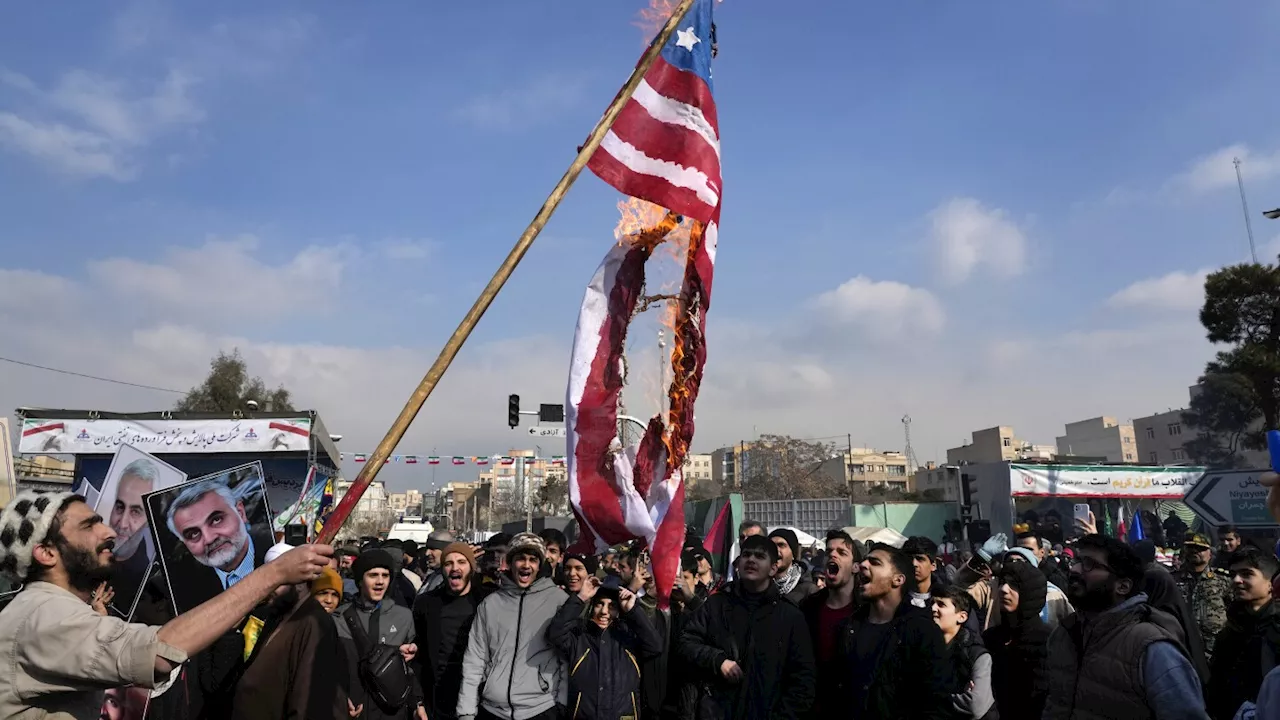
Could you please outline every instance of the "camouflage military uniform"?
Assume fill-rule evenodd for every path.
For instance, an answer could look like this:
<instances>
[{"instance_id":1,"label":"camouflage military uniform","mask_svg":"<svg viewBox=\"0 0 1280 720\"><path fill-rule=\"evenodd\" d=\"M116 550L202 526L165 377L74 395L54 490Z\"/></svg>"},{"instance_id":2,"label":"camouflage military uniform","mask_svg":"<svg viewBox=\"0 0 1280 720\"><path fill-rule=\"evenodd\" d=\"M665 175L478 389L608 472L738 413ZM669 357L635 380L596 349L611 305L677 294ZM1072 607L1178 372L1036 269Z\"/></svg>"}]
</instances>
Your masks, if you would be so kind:
<instances>
[{"instance_id":1,"label":"camouflage military uniform","mask_svg":"<svg viewBox=\"0 0 1280 720\"><path fill-rule=\"evenodd\" d=\"M1176 572L1175 578L1185 601L1202 634L1207 659L1212 656L1216 636L1226 623L1226 606L1225 599L1229 596L1231 588L1227 575L1220 570L1210 567L1201 573L1196 573L1188 568Z\"/></svg>"}]
</instances>

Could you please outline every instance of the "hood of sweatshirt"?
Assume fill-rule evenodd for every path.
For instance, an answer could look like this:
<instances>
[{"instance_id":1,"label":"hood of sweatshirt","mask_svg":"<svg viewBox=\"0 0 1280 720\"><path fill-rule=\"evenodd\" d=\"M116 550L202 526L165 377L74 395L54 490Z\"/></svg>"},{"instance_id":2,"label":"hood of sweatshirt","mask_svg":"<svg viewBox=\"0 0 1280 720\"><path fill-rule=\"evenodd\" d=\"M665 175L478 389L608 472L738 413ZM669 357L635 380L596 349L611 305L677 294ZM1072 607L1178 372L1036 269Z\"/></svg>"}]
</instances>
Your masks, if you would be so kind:
<instances>
[{"instance_id":1,"label":"hood of sweatshirt","mask_svg":"<svg viewBox=\"0 0 1280 720\"><path fill-rule=\"evenodd\" d=\"M1034 566L1028 563L1014 562L1005 565L1001 572L999 582L1000 586L1007 584L1018 592L1019 604L1012 616L1008 613L1002 613L1002 617L1012 625L1018 625L1039 617L1046 604L1048 583L1043 574Z\"/></svg>"}]
</instances>

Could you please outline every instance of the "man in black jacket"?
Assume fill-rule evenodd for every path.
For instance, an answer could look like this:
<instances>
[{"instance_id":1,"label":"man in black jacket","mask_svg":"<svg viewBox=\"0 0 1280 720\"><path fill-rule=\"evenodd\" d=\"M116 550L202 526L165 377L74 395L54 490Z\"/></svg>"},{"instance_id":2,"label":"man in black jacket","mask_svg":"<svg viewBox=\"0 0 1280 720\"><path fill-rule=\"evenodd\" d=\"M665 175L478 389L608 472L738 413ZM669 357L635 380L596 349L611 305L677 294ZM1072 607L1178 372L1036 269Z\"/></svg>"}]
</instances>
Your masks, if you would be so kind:
<instances>
[{"instance_id":1,"label":"man in black jacket","mask_svg":"<svg viewBox=\"0 0 1280 720\"><path fill-rule=\"evenodd\" d=\"M1050 630L1040 617L1046 601L1048 582L1037 568L1026 562L1007 562L1000 574L996 601L1000 609L1000 624L986 631L983 640L992 657L992 687L1001 715L1011 718L1039 718L1044 710L1048 687L1045 663Z\"/></svg>"},{"instance_id":2,"label":"man in black jacket","mask_svg":"<svg viewBox=\"0 0 1280 720\"><path fill-rule=\"evenodd\" d=\"M1232 554L1229 559L1234 600L1227 608L1227 623L1218 635L1205 697L1210 715L1215 720L1230 719L1243 702L1256 700L1263 679L1280 661L1280 613L1276 608L1272 580L1280 570L1276 557L1269 552L1246 546Z\"/></svg>"},{"instance_id":3,"label":"man in black jacket","mask_svg":"<svg viewBox=\"0 0 1280 720\"><path fill-rule=\"evenodd\" d=\"M933 621L931 612L911 605L906 599L914 586L914 570L911 558L897 548L877 543L872 545L859 568L859 605L850 619L841 629L840 646L848 710L844 716L858 720L942 720L948 716L952 681L942 632Z\"/></svg>"},{"instance_id":4,"label":"man in black jacket","mask_svg":"<svg viewBox=\"0 0 1280 720\"><path fill-rule=\"evenodd\" d=\"M435 720L453 720L456 716L456 700L462 680L462 664L477 606L491 592L473 581L476 571L473 548L465 543L450 543L441 552L441 585L418 596L413 607L414 623L418 633L417 675L422 687L423 704L429 717Z\"/></svg>"},{"instance_id":5,"label":"man in black jacket","mask_svg":"<svg viewBox=\"0 0 1280 720\"><path fill-rule=\"evenodd\" d=\"M808 711L813 701L815 668L809 635L802 613L794 604L782 597L772 579L778 551L770 539L753 535L742 540L738 579L710 598L690 617L682 632L677 650L704 688L696 716L745 720L796 719Z\"/></svg>"},{"instance_id":6,"label":"man in black jacket","mask_svg":"<svg viewBox=\"0 0 1280 720\"><path fill-rule=\"evenodd\" d=\"M856 576L861 558L856 544L846 532L837 528L826 535L826 562L824 568L826 587L800 602L800 607L808 625L814 650L818 679L815 701L811 717L818 719L836 716L848 701L846 695L841 689L841 667L838 642L841 628L855 612L857 586Z\"/></svg>"}]
</instances>

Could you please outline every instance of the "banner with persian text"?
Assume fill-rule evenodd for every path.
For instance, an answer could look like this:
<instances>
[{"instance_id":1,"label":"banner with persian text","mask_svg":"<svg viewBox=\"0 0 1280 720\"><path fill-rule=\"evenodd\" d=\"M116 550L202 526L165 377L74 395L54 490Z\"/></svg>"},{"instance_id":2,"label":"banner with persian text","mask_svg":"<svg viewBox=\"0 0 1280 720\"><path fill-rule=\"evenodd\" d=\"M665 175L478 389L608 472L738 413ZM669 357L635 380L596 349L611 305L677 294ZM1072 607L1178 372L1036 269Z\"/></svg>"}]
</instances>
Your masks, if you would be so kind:
<instances>
[{"instance_id":1,"label":"banner with persian text","mask_svg":"<svg viewBox=\"0 0 1280 720\"><path fill-rule=\"evenodd\" d=\"M1195 485L1205 471L1202 467L1124 466L1056 465L1032 465L1010 464L1010 491L1012 496L1042 496L1153 499L1181 499L1187 490Z\"/></svg>"},{"instance_id":2,"label":"banner with persian text","mask_svg":"<svg viewBox=\"0 0 1280 720\"><path fill-rule=\"evenodd\" d=\"M268 419L155 420L28 418L23 421L19 449L21 453L46 454L113 454L124 444L151 454L257 453L308 452L311 423L310 418Z\"/></svg>"}]
</instances>

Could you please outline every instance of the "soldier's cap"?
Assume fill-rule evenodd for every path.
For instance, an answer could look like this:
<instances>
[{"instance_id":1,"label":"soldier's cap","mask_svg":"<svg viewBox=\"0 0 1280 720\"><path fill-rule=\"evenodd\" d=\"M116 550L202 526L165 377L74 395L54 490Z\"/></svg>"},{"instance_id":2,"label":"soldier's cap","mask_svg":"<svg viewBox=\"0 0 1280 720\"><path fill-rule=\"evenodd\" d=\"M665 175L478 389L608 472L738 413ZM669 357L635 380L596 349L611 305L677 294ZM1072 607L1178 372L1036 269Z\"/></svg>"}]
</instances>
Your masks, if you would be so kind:
<instances>
[{"instance_id":1,"label":"soldier's cap","mask_svg":"<svg viewBox=\"0 0 1280 720\"><path fill-rule=\"evenodd\" d=\"M1204 549L1211 549L1212 545L1205 535L1197 533L1187 535L1184 541L1184 546L1192 546Z\"/></svg>"}]
</instances>

